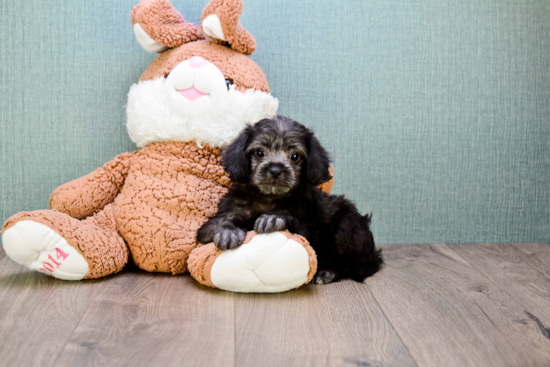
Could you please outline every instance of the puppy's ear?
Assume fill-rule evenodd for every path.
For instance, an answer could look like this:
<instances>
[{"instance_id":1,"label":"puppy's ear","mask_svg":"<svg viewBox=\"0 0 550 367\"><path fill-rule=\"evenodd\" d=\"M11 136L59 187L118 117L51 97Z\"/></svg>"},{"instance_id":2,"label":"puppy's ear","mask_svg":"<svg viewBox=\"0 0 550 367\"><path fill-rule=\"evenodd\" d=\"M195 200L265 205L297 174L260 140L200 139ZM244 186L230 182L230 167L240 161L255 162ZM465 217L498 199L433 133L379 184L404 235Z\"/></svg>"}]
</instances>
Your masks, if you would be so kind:
<instances>
[{"instance_id":1,"label":"puppy's ear","mask_svg":"<svg viewBox=\"0 0 550 367\"><path fill-rule=\"evenodd\" d=\"M321 184L330 180L331 176L329 171L330 163L330 158L326 150L321 145L318 139L309 131L307 142L309 155L307 165L307 179L309 183L316 186Z\"/></svg>"},{"instance_id":2,"label":"puppy's ear","mask_svg":"<svg viewBox=\"0 0 550 367\"><path fill-rule=\"evenodd\" d=\"M223 154L223 162L226 170L229 174L232 181L244 183L248 182L250 174L250 162L246 152L246 150L250 142L253 130L251 126L247 126L235 140L227 146Z\"/></svg>"}]
</instances>

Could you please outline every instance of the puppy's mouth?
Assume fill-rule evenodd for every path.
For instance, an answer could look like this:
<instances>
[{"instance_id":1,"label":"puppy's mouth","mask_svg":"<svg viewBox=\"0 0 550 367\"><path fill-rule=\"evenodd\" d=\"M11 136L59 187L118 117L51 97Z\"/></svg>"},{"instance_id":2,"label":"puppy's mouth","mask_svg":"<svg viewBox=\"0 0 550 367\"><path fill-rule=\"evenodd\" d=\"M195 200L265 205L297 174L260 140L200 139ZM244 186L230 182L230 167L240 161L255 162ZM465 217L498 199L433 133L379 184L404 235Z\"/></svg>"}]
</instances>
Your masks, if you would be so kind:
<instances>
[{"instance_id":1,"label":"puppy's mouth","mask_svg":"<svg viewBox=\"0 0 550 367\"><path fill-rule=\"evenodd\" d=\"M292 185L290 185L286 178L281 178L275 179L271 178L266 178L260 182L256 184L259 189L263 194L274 195L280 196L281 195L285 195L289 193L292 189Z\"/></svg>"},{"instance_id":2,"label":"puppy's mouth","mask_svg":"<svg viewBox=\"0 0 550 367\"><path fill-rule=\"evenodd\" d=\"M290 187L286 185L282 185L276 182L265 182L267 183L258 184L257 186L259 189L263 194L272 195L278 195L276 196L284 195L288 194L291 190L291 187Z\"/></svg>"}]
</instances>

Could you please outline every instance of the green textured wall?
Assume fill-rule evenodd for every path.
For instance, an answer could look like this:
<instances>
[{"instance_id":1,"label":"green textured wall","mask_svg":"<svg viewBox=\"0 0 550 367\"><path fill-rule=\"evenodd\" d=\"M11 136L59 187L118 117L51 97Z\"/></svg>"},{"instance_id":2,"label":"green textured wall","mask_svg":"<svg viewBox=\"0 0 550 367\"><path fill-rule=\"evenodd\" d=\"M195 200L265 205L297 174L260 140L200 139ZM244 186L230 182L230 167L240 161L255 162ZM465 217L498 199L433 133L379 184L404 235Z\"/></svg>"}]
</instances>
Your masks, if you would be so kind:
<instances>
[{"instance_id":1,"label":"green textured wall","mask_svg":"<svg viewBox=\"0 0 550 367\"><path fill-rule=\"evenodd\" d=\"M334 190L354 200L363 212L374 212L374 235L379 243L438 243L526 241L550 241L550 2L543 0L462 1L350 0L316 1L247 0L241 22L256 38L259 47L253 57L268 74L272 93L281 100L280 112L314 128L333 156L338 177ZM59 185L90 172L119 153L135 149L124 129L126 92L155 57L142 50L134 39L128 12L138 0L40 0L0 0L0 221L19 211L47 208L50 191ZM192 22L197 22L207 1L173 0L173 4Z\"/></svg>"}]
</instances>

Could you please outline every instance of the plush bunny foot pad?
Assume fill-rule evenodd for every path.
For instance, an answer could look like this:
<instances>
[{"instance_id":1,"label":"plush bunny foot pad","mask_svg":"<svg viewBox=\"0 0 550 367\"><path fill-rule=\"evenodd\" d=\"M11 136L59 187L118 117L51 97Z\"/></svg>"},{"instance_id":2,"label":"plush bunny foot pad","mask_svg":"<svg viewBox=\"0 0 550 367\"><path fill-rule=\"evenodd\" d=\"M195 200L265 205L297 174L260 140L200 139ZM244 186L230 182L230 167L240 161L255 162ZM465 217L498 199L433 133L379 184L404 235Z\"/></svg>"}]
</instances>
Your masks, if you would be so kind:
<instances>
[{"instance_id":1,"label":"plush bunny foot pad","mask_svg":"<svg viewBox=\"0 0 550 367\"><path fill-rule=\"evenodd\" d=\"M249 232L243 244L234 250L222 251L216 248L213 243L200 247L192 252L188 261L188 266L192 276L204 285L229 291L249 293L271 293L285 291L296 288L310 281L316 271L316 256L308 241L298 235L293 235L286 231L267 234L258 234L254 232Z\"/></svg>"},{"instance_id":2,"label":"plush bunny foot pad","mask_svg":"<svg viewBox=\"0 0 550 367\"><path fill-rule=\"evenodd\" d=\"M75 249L60 235L46 225L27 220L19 222L14 225L3 233L2 238L3 246L6 253L12 260L33 270L44 273L59 279L68 280L82 280L88 272L89 268L88 264L84 257Z\"/></svg>"}]
</instances>

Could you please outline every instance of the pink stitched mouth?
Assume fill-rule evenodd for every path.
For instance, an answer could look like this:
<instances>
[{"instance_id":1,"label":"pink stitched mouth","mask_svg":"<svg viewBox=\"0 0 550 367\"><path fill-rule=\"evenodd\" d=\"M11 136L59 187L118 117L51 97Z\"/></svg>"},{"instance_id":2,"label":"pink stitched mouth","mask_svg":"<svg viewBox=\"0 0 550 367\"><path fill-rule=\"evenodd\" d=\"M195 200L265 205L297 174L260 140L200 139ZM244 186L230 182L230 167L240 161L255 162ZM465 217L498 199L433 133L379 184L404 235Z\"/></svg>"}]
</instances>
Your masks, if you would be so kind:
<instances>
[{"instance_id":1,"label":"pink stitched mouth","mask_svg":"<svg viewBox=\"0 0 550 367\"><path fill-rule=\"evenodd\" d=\"M199 98L208 95L199 91L196 88L192 87L194 88L190 88L183 90L178 90L179 93L184 97L191 100L192 101L194 101Z\"/></svg>"}]
</instances>

